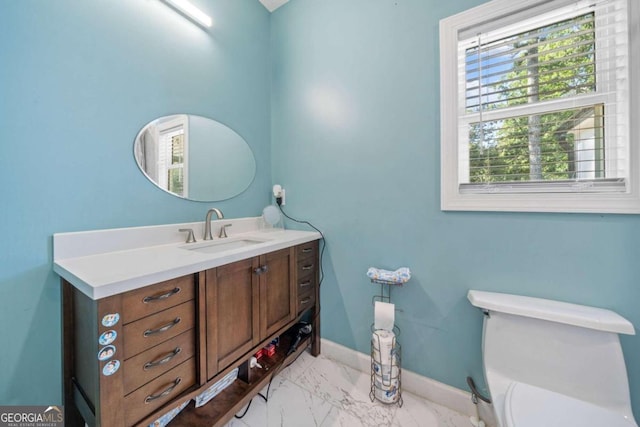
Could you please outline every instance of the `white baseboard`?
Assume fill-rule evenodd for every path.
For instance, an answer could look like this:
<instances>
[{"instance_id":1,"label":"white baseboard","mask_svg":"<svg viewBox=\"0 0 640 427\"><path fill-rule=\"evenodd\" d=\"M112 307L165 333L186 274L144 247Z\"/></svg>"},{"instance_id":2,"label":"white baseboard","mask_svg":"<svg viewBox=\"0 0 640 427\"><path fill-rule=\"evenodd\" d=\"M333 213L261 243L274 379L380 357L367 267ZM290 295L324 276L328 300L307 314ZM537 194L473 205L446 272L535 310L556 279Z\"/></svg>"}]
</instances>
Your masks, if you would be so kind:
<instances>
[{"instance_id":1,"label":"white baseboard","mask_svg":"<svg viewBox=\"0 0 640 427\"><path fill-rule=\"evenodd\" d=\"M402 368L402 389L413 394L463 414L475 415L475 406L472 402L470 393ZM370 354L361 353L326 339L322 338L321 342L322 354L327 357L359 371L369 373L371 368ZM485 421L488 427L496 425L492 406L481 401L478 406L481 419Z\"/></svg>"}]
</instances>

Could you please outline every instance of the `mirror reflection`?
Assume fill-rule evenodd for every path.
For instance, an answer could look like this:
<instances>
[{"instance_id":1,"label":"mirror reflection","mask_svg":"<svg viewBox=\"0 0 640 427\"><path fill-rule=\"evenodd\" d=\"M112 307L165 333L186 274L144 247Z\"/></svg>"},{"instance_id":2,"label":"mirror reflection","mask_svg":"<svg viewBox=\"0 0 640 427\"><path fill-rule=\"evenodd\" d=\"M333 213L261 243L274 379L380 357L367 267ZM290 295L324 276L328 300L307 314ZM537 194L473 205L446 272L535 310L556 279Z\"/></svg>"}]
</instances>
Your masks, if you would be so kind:
<instances>
[{"instance_id":1,"label":"mirror reflection","mask_svg":"<svg viewBox=\"0 0 640 427\"><path fill-rule=\"evenodd\" d=\"M248 188L255 176L256 164L252 151L244 139L230 128L212 119L195 115L177 114L156 119L144 126L138 134L134 143L134 156L140 169L148 179L160 188L176 196L195 201L217 201L234 197Z\"/></svg>"}]
</instances>

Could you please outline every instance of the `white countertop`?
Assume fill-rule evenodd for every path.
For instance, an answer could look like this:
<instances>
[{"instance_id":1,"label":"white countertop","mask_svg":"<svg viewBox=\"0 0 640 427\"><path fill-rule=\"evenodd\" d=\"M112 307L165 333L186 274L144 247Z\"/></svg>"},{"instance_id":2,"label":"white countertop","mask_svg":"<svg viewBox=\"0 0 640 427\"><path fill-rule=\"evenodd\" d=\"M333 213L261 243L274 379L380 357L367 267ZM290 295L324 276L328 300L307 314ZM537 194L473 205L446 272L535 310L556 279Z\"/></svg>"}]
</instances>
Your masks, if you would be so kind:
<instances>
[{"instance_id":1,"label":"white countertop","mask_svg":"<svg viewBox=\"0 0 640 427\"><path fill-rule=\"evenodd\" d=\"M178 277L202 271L222 265L315 240L320 239L320 234L316 232L289 230L259 230L259 218L244 218L236 220L224 220L212 221L212 228L215 234L222 224L234 224L228 231L229 238L225 239L215 238L211 241L201 241L202 223L174 224L160 226L91 231L74 233L59 233L54 235L54 271L89 297L95 300ZM206 245L232 242L244 239L258 240L262 242L238 248L225 250L215 253L205 253L192 249ZM183 241L187 234L176 232L180 228L193 228L199 242L188 244ZM144 246L145 241L150 242L150 246Z\"/></svg>"}]
</instances>

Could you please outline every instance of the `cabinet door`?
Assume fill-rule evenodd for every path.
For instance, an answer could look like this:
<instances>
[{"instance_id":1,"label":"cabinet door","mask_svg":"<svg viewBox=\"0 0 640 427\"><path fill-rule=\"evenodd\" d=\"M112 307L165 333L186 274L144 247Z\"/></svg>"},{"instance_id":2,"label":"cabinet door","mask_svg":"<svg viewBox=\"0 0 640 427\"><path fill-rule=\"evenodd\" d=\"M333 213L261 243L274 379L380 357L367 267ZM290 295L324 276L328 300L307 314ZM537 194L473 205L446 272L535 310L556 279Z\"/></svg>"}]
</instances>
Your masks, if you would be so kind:
<instances>
[{"instance_id":1,"label":"cabinet door","mask_svg":"<svg viewBox=\"0 0 640 427\"><path fill-rule=\"evenodd\" d=\"M258 276L254 271L258 266L258 258L247 259L206 271L206 312L207 334L207 375L209 379L259 343L259 297Z\"/></svg>"},{"instance_id":2,"label":"cabinet door","mask_svg":"<svg viewBox=\"0 0 640 427\"><path fill-rule=\"evenodd\" d=\"M266 254L260 257L260 264L264 271L260 276L260 338L265 339L295 318L296 302L296 294L294 278L294 248L289 248Z\"/></svg>"}]
</instances>

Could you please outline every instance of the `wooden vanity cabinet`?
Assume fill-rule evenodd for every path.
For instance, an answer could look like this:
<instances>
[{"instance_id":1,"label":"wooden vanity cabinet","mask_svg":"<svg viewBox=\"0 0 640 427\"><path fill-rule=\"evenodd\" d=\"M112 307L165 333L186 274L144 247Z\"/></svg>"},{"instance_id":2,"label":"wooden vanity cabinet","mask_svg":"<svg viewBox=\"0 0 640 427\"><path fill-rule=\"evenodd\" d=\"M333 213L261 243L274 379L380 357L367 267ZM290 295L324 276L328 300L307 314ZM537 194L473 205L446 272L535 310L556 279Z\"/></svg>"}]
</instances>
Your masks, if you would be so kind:
<instances>
[{"instance_id":1,"label":"wooden vanity cabinet","mask_svg":"<svg viewBox=\"0 0 640 427\"><path fill-rule=\"evenodd\" d=\"M248 359L275 336L283 334L308 312L314 327L311 345L313 356L320 353L318 269L318 241L313 241L108 297L93 300L63 279L63 358L65 422L69 426L112 427L146 426L168 411L203 392L235 367L240 367L242 373L234 384L202 408L195 409L191 403L173 424L215 426L224 425L240 407L248 402L285 363L290 363L302 349L290 356L286 354L291 338L289 334L272 360L272 370L248 375Z\"/></svg>"},{"instance_id":2,"label":"wooden vanity cabinet","mask_svg":"<svg viewBox=\"0 0 640 427\"><path fill-rule=\"evenodd\" d=\"M260 293L260 340L264 340L285 326L296 317L296 298L294 278L295 263L294 258L294 248L289 248L267 254L260 257L260 272L258 273Z\"/></svg>"},{"instance_id":3,"label":"wooden vanity cabinet","mask_svg":"<svg viewBox=\"0 0 640 427\"><path fill-rule=\"evenodd\" d=\"M211 379L222 369L257 345L259 338L259 285L258 278L254 271L258 266L258 260L254 258L240 261L206 271L206 317L207 379Z\"/></svg>"},{"instance_id":4,"label":"wooden vanity cabinet","mask_svg":"<svg viewBox=\"0 0 640 427\"><path fill-rule=\"evenodd\" d=\"M196 275L189 275L128 292L96 300L92 300L63 279L64 351L64 385L66 426L82 425L110 427L134 425L182 394L197 388L196 320Z\"/></svg>"},{"instance_id":5,"label":"wooden vanity cabinet","mask_svg":"<svg viewBox=\"0 0 640 427\"><path fill-rule=\"evenodd\" d=\"M296 261L294 275L294 280L296 291L296 312L300 314L306 311L310 311L310 318L313 328L311 347L311 353L314 357L320 354L320 289L320 275L319 240L314 240L295 247L295 257Z\"/></svg>"},{"instance_id":6,"label":"wooden vanity cabinet","mask_svg":"<svg viewBox=\"0 0 640 427\"><path fill-rule=\"evenodd\" d=\"M293 277L294 261L294 248L288 248L250 259L240 261L206 271L206 306L207 378L210 379L295 318L296 301Z\"/></svg>"}]
</instances>

